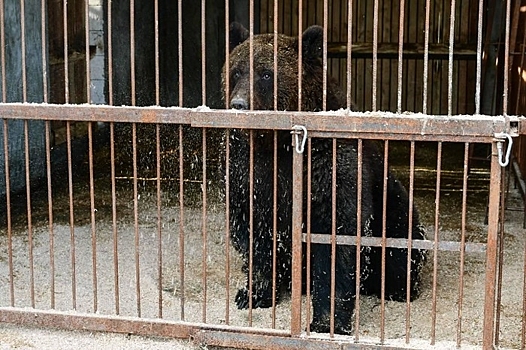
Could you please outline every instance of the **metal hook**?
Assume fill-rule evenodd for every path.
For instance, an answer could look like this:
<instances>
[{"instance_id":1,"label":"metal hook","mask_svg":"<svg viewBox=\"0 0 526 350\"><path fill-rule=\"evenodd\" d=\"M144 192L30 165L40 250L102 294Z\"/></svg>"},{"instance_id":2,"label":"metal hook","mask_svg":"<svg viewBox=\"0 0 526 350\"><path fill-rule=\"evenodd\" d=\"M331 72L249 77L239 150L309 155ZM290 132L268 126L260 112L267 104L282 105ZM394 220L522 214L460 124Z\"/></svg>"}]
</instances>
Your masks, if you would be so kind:
<instances>
[{"instance_id":1,"label":"metal hook","mask_svg":"<svg viewBox=\"0 0 526 350\"><path fill-rule=\"evenodd\" d=\"M494 135L498 139L497 142L498 157L499 165L502 167L506 167L509 163L510 156L513 143L513 139L512 138L509 134L505 133L499 133ZM504 142L503 138L506 138L508 142L507 150L506 151L505 157L506 158L502 159L503 153L502 146Z\"/></svg>"},{"instance_id":2,"label":"metal hook","mask_svg":"<svg viewBox=\"0 0 526 350\"><path fill-rule=\"evenodd\" d=\"M301 125L295 125L294 124L292 132L290 133L295 135L295 142L296 152L300 154L302 154L304 151L305 144L307 139L307 130L305 126ZM301 143L300 143L299 139L299 135L303 132L303 137Z\"/></svg>"}]
</instances>

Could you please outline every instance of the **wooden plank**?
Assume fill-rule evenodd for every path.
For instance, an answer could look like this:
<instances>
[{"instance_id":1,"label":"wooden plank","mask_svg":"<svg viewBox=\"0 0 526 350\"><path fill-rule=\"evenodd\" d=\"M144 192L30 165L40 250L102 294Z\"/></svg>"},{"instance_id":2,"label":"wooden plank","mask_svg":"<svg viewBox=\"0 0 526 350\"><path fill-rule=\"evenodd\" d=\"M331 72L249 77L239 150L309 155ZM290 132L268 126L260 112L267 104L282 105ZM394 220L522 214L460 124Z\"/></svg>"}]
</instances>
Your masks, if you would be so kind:
<instances>
[{"instance_id":1,"label":"wooden plank","mask_svg":"<svg viewBox=\"0 0 526 350\"><path fill-rule=\"evenodd\" d=\"M380 110L392 110L390 104L392 90L393 84L396 90L396 80L392 81L391 68L391 59L378 59L378 65L377 94L378 92L377 107ZM386 42L391 43L391 34L390 36L391 26L392 14L396 7L397 2L393 2L393 6L390 10L387 0L379 0L378 3L379 8L378 11L378 38L379 42Z\"/></svg>"},{"instance_id":2,"label":"wooden plank","mask_svg":"<svg viewBox=\"0 0 526 350\"><path fill-rule=\"evenodd\" d=\"M473 44L456 43L454 49L454 60L476 60L476 46ZM423 59L424 55L424 43L404 43L403 52L404 58L416 58ZM371 58L373 42L353 42L352 48L353 56L357 58ZM381 58L398 58L398 42L390 43L378 42L378 56ZM430 59L448 59L449 51L448 44L443 43L441 44L429 44L429 53ZM328 53L332 57L346 57L347 47L347 42L330 42L328 46Z\"/></svg>"},{"instance_id":3,"label":"wooden plank","mask_svg":"<svg viewBox=\"0 0 526 350\"><path fill-rule=\"evenodd\" d=\"M270 16L269 9L269 1L271 0L260 0L260 11L259 9L260 17L260 33L268 33L270 32L269 27Z\"/></svg>"},{"instance_id":4,"label":"wooden plank","mask_svg":"<svg viewBox=\"0 0 526 350\"><path fill-rule=\"evenodd\" d=\"M298 32L299 25L298 27L299 21L298 15L299 13L298 9L299 3L297 0L295 1L291 0L290 3L290 20L289 18L291 28L290 30L290 34L288 35L297 36L302 34Z\"/></svg>"},{"instance_id":5,"label":"wooden plank","mask_svg":"<svg viewBox=\"0 0 526 350\"><path fill-rule=\"evenodd\" d=\"M334 0L328 3L328 22L329 20L328 40L329 42L338 41L346 41L342 35L346 30L345 24L342 19L343 4L344 0ZM330 76L338 80L339 83L342 88L344 87L342 78L342 74L340 62L341 59L328 58L328 60L330 67Z\"/></svg>"},{"instance_id":6,"label":"wooden plank","mask_svg":"<svg viewBox=\"0 0 526 350\"><path fill-rule=\"evenodd\" d=\"M291 18L292 14L291 9L291 4L292 0L283 0L283 14L282 18L283 28L282 34L283 33L287 35L292 35L292 28L291 24L292 22Z\"/></svg>"}]
</instances>

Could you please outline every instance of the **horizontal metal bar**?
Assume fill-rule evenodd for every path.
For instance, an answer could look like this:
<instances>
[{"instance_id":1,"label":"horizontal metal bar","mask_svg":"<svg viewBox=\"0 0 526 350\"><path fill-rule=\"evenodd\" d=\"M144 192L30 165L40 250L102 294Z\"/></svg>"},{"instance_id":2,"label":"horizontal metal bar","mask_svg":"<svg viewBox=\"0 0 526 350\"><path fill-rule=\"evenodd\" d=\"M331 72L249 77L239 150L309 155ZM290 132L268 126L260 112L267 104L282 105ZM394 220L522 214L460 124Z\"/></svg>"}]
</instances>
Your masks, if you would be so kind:
<instances>
[{"instance_id":1,"label":"horizontal metal bar","mask_svg":"<svg viewBox=\"0 0 526 350\"><path fill-rule=\"evenodd\" d=\"M207 107L190 108L168 107L125 107L90 105L62 105L7 103L0 105L0 117L8 119L26 119L113 122L164 123L189 124L196 127L224 128L271 129L291 130L292 126L299 124L305 126L309 131L330 132L343 132L366 138L384 138L396 135L398 139L421 138L428 140L446 140L451 137L456 141L470 141L476 139L484 143L498 133L507 133L514 136L519 125L519 118L508 116L470 116L466 115L446 116L430 116L417 113L398 114L387 112L355 112L343 109L335 112L294 112L213 110Z\"/></svg>"},{"instance_id":2,"label":"horizontal metal bar","mask_svg":"<svg viewBox=\"0 0 526 350\"><path fill-rule=\"evenodd\" d=\"M281 337L271 337L263 335L243 334L238 334L233 337L229 332L213 331L204 330L197 333L193 339L195 342L212 346L232 348L255 349L265 350L272 349L297 349L342 350L388 350L415 349L418 347L396 347L363 341L355 342L353 338L336 336L332 341L325 337L323 339L317 337L312 332L310 337L289 337L285 338Z\"/></svg>"},{"instance_id":3,"label":"horizontal metal bar","mask_svg":"<svg viewBox=\"0 0 526 350\"><path fill-rule=\"evenodd\" d=\"M241 327L172 321L164 319L152 319L118 316L105 316L73 312L3 307L0 310L0 323L9 323L27 326L79 331L106 332L129 334L151 337L158 337L182 339L188 339L197 344L207 344L207 346L215 346L256 349L322 349L333 350L351 349L384 350L396 350L401 348L365 342L355 344L351 338L340 336L332 340L325 338L321 339L314 336L291 337L289 332L280 330Z\"/></svg>"},{"instance_id":4,"label":"horizontal metal bar","mask_svg":"<svg viewBox=\"0 0 526 350\"><path fill-rule=\"evenodd\" d=\"M286 112L264 111L251 112L247 111L220 111L221 116L215 112L201 115L192 122L192 126L206 127L266 129L271 125L276 129L285 129L289 130L295 125L303 125L310 131L351 133L369 138L383 138L387 135L397 136L398 139L402 139L403 135L415 137L427 137L437 140L445 140L444 137L453 137L457 140L466 140L475 137L492 138L500 130L514 136L516 135L515 124L513 128L509 125L518 118L513 117L493 116L471 116L467 115L445 116L431 116L418 113L409 113L399 114L388 112L356 112L342 109L338 111L326 112Z\"/></svg>"},{"instance_id":5,"label":"horizontal metal bar","mask_svg":"<svg viewBox=\"0 0 526 350\"><path fill-rule=\"evenodd\" d=\"M309 137L318 138L356 139L359 138L374 140L412 141L441 141L448 142L489 143L494 141L494 137L487 135L459 135L443 134L439 135L435 134L414 134L406 133L398 134L389 132L385 133L380 132L376 133L352 132L334 132L313 131L309 132Z\"/></svg>"},{"instance_id":6,"label":"horizontal metal bar","mask_svg":"<svg viewBox=\"0 0 526 350\"><path fill-rule=\"evenodd\" d=\"M154 123L165 123L190 124L193 116L192 109L179 108L175 107L171 108L153 107L119 107L100 105L78 105L32 104L6 103L0 105L0 117L8 119L25 119L48 120L71 121L113 122Z\"/></svg>"},{"instance_id":7,"label":"horizontal metal bar","mask_svg":"<svg viewBox=\"0 0 526 350\"><path fill-rule=\"evenodd\" d=\"M459 252L461 249L461 243L453 241L438 241L438 251L450 251ZM486 243L465 242L465 252L470 253L486 253ZM412 249L418 249L433 250L435 246L435 242L430 240L413 239L412 242ZM408 239L404 238L386 238L386 247L391 248L407 248ZM377 237L361 236L361 246L367 246L382 247L382 237ZM311 233L311 242L321 244L331 244L331 235L327 234L319 234ZM337 235L336 238L337 244L344 245L357 245L357 236ZM303 232L303 242L307 242L307 234Z\"/></svg>"},{"instance_id":8,"label":"horizontal metal bar","mask_svg":"<svg viewBox=\"0 0 526 350\"><path fill-rule=\"evenodd\" d=\"M155 336L171 338L190 339L199 331L205 330L234 333L283 337L290 337L289 331L280 330L229 326L166 320L168 319L153 319L122 316L114 316L83 313L70 311L46 310L10 307L0 307L0 323L8 323L29 326L53 328L67 330L78 330L129 334L145 336Z\"/></svg>"}]
</instances>

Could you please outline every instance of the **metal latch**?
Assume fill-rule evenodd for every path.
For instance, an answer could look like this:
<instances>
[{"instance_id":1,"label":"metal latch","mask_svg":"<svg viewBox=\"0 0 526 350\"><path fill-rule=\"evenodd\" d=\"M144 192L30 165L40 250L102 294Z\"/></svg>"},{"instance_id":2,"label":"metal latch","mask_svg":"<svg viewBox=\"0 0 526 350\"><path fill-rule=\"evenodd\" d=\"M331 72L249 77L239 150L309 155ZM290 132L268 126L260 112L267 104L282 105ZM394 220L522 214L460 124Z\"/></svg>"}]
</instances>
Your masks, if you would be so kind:
<instances>
[{"instance_id":1,"label":"metal latch","mask_svg":"<svg viewBox=\"0 0 526 350\"><path fill-rule=\"evenodd\" d=\"M513 143L513 140L511 136L507 133L496 133L495 136L497 143L498 157L499 165L502 167L506 167L509 163L511 151ZM503 145L506 140L508 141L507 143L507 147L505 155L503 160Z\"/></svg>"},{"instance_id":2,"label":"metal latch","mask_svg":"<svg viewBox=\"0 0 526 350\"><path fill-rule=\"evenodd\" d=\"M301 125L294 125L292 129L291 134L295 135L295 144L296 152L300 154L302 154L304 151L305 144L307 139L307 130L305 126ZM300 143L299 137L300 139L300 135L302 135L302 139Z\"/></svg>"}]
</instances>

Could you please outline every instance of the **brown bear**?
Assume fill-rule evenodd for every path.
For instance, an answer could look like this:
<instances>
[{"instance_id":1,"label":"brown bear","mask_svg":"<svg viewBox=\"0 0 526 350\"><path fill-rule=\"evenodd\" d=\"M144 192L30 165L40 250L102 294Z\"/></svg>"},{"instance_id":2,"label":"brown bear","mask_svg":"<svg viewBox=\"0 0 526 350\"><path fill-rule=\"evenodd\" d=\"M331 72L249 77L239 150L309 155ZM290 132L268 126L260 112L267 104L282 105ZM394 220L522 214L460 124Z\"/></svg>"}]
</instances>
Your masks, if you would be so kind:
<instances>
[{"instance_id":1,"label":"brown bear","mask_svg":"<svg viewBox=\"0 0 526 350\"><path fill-rule=\"evenodd\" d=\"M240 309L248 308L251 299L253 308L272 306L273 261L276 260L276 302L290 289L291 275L292 159L291 135L289 131L277 131L277 147L275 151L273 131L252 131L252 149L248 130L232 130L229 142L230 152L230 221L232 244L243 256L248 285L238 291L235 301ZM229 88L229 107L237 109L269 110L274 108L274 36L269 34L253 35L253 80L250 80L248 31L241 24L233 23L230 29L229 73L223 69L223 94ZM323 73L322 56L323 30L318 26L311 26L302 34L302 47L298 48L298 39L278 34L277 109L293 111L298 109L298 50L302 49L302 111L321 111L323 104ZM315 138L311 142L311 197L310 228L313 233L332 234L332 159L333 145L331 139ZM336 155L336 230L338 235L356 235L357 219L357 180L358 150L357 141L338 139ZM361 231L364 236L382 236L384 166L382 156L372 141L363 140L362 172ZM336 333L347 334L351 331L356 292L356 246L338 244L335 259L335 298L334 325ZM311 282L313 313L311 330L317 332L329 332L331 315L331 244L316 243L311 246ZM409 201L407 192L399 181L389 172L387 180L387 207L385 229L387 237L407 238L410 231L414 240L424 238L424 231L420 224L417 211L413 209L412 226L409 231ZM384 297L389 300L405 300L407 293L407 249L388 248L386 252ZM361 248L360 293L381 296L381 248L368 246ZM420 271L425 259L424 251L413 249L410 254L410 299L416 298L419 291ZM345 107L344 95L334 80L328 78L326 107L329 111ZM277 231L274 243L273 211L274 189L273 168L274 150L277 154ZM253 155L253 206L250 214L250 195L249 173L251 154ZM248 274L252 249L252 294L249 295ZM250 248L250 215L253 221L253 244ZM253 106L250 105L250 84L253 84ZM226 73L230 76L228 88L225 77ZM304 212L303 221L306 228L307 216ZM276 256L272 253L275 242Z\"/></svg>"}]
</instances>

